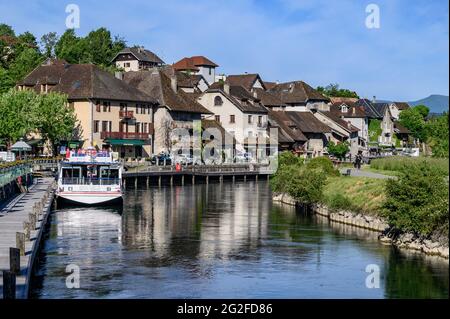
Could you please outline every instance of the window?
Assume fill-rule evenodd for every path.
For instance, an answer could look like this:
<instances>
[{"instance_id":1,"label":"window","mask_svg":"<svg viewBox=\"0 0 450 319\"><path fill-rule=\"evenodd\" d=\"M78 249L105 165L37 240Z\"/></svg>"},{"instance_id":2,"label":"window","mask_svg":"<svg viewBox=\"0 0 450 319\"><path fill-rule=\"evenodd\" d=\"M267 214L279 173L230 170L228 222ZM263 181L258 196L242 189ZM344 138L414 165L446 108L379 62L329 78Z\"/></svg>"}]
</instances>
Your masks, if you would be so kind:
<instances>
[{"instance_id":1,"label":"window","mask_svg":"<svg viewBox=\"0 0 450 319\"><path fill-rule=\"evenodd\" d=\"M346 105L342 105L342 109L341 109L343 113L347 113L348 111L348 107Z\"/></svg>"},{"instance_id":2,"label":"window","mask_svg":"<svg viewBox=\"0 0 450 319\"><path fill-rule=\"evenodd\" d=\"M130 63L129 62L125 62L127 63L124 63L124 67L130 67Z\"/></svg>"},{"instance_id":3,"label":"window","mask_svg":"<svg viewBox=\"0 0 450 319\"><path fill-rule=\"evenodd\" d=\"M96 112L101 112L101 107L100 102L97 101L96 106Z\"/></svg>"},{"instance_id":4,"label":"window","mask_svg":"<svg viewBox=\"0 0 450 319\"><path fill-rule=\"evenodd\" d=\"M262 116L258 116L258 125L259 127L262 126Z\"/></svg>"},{"instance_id":5,"label":"window","mask_svg":"<svg viewBox=\"0 0 450 319\"><path fill-rule=\"evenodd\" d=\"M135 128L135 132L138 133L140 132L140 124L141 123L137 122L134 124L136 125Z\"/></svg>"},{"instance_id":6,"label":"window","mask_svg":"<svg viewBox=\"0 0 450 319\"><path fill-rule=\"evenodd\" d=\"M251 124L252 122L252 115L248 115L248 124Z\"/></svg>"},{"instance_id":7,"label":"window","mask_svg":"<svg viewBox=\"0 0 450 319\"><path fill-rule=\"evenodd\" d=\"M140 108L139 104L136 104L136 114L139 114L139 110Z\"/></svg>"},{"instance_id":8,"label":"window","mask_svg":"<svg viewBox=\"0 0 450 319\"><path fill-rule=\"evenodd\" d=\"M230 115L230 123L235 123L235 115Z\"/></svg>"},{"instance_id":9,"label":"window","mask_svg":"<svg viewBox=\"0 0 450 319\"><path fill-rule=\"evenodd\" d=\"M148 131L148 127L147 123L143 123L143 131L142 129L143 133L147 133Z\"/></svg>"},{"instance_id":10,"label":"window","mask_svg":"<svg viewBox=\"0 0 450 319\"><path fill-rule=\"evenodd\" d=\"M212 68L209 68L209 75L213 74L212 73Z\"/></svg>"},{"instance_id":11,"label":"window","mask_svg":"<svg viewBox=\"0 0 450 319\"><path fill-rule=\"evenodd\" d=\"M103 102L103 112L110 112L111 110L110 106L110 102L105 102L107 101Z\"/></svg>"},{"instance_id":12,"label":"window","mask_svg":"<svg viewBox=\"0 0 450 319\"><path fill-rule=\"evenodd\" d=\"M141 114L146 114L146 110L147 106L145 105L141 105Z\"/></svg>"},{"instance_id":13,"label":"window","mask_svg":"<svg viewBox=\"0 0 450 319\"><path fill-rule=\"evenodd\" d=\"M109 121L109 125L108 130L110 132L112 132L112 121Z\"/></svg>"},{"instance_id":14,"label":"window","mask_svg":"<svg viewBox=\"0 0 450 319\"><path fill-rule=\"evenodd\" d=\"M108 121L102 121L102 132L107 132L108 128Z\"/></svg>"},{"instance_id":15,"label":"window","mask_svg":"<svg viewBox=\"0 0 450 319\"><path fill-rule=\"evenodd\" d=\"M94 133L98 133L99 131L99 121L97 120L95 121L94 122Z\"/></svg>"},{"instance_id":16,"label":"window","mask_svg":"<svg viewBox=\"0 0 450 319\"><path fill-rule=\"evenodd\" d=\"M127 109L127 104L125 103L120 103L120 111L126 111Z\"/></svg>"},{"instance_id":17,"label":"window","mask_svg":"<svg viewBox=\"0 0 450 319\"><path fill-rule=\"evenodd\" d=\"M218 122L220 122L220 115L215 115L215 120Z\"/></svg>"},{"instance_id":18,"label":"window","mask_svg":"<svg viewBox=\"0 0 450 319\"><path fill-rule=\"evenodd\" d=\"M214 105L217 106L221 106L223 103L223 101L221 97L220 96L216 96L214 99Z\"/></svg>"}]
</instances>

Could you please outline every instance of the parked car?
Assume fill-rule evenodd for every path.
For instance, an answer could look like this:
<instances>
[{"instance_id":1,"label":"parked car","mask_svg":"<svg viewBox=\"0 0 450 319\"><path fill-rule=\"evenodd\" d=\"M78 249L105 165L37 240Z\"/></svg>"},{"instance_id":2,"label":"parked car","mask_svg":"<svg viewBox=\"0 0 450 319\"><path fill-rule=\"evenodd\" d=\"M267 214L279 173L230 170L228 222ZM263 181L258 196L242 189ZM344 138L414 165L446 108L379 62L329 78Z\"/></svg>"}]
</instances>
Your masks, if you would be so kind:
<instances>
[{"instance_id":1,"label":"parked car","mask_svg":"<svg viewBox=\"0 0 450 319\"><path fill-rule=\"evenodd\" d=\"M192 155L184 154L180 154L175 157L175 161L176 163L180 163L182 165L193 165L194 163L194 159Z\"/></svg>"},{"instance_id":2,"label":"parked car","mask_svg":"<svg viewBox=\"0 0 450 319\"><path fill-rule=\"evenodd\" d=\"M172 161L171 157L167 154L159 154L152 157L151 162L154 165L172 165Z\"/></svg>"},{"instance_id":3,"label":"parked car","mask_svg":"<svg viewBox=\"0 0 450 319\"><path fill-rule=\"evenodd\" d=\"M248 162L252 161L252 157L250 153L246 152L244 153L237 153L235 157L234 158L234 162L237 163Z\"/></svg>"}]
</instances>

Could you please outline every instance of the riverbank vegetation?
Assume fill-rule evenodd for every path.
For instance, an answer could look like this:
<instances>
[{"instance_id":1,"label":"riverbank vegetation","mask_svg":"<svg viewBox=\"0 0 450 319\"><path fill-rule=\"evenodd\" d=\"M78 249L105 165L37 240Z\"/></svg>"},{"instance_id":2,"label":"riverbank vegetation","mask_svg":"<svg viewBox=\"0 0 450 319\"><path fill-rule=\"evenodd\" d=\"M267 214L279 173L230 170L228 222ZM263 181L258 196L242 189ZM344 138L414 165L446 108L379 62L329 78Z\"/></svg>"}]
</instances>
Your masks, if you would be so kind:
<instances>
[{"instance_id":1,"label":"riverbank vegetation","mask_svg":"<svg viewBox=\"0 0 450 319\"><path fill-rule=\"evenodd\" d=\"M448 159L394 157L374 160L372 165L377 169L395 172L396 177L389 180L364 177L356 177L340 176L328 158L320 157L306 162L289 153L281 153L279 165L279 169L272 179L272 188L275 193L287 193L300 203L307 205L314 203L322 203L335 210L346 210L384 217L393 228L402 232L410 232L426 237L437 232L441 234L448 233L449 216L448 201L449 190L448 185Z\"/></svg>"},{"instance_id":2,"label":"riverbank vegetation","mask_svg":"<svg viewBox=\"0 0 450 319\"><path fill-rule=\"evenodd\" d=\"M395 176L400 172L408 169L423 164L425 161L429 167L430 166L442 175L448 176L449 172L449 159L447 158L414 157L392 156L393 157L388 157L377 159L372 160L370 164L370 168L377 170L384 171L389 171L396 172Z\"/></svg>"}]
</instances>

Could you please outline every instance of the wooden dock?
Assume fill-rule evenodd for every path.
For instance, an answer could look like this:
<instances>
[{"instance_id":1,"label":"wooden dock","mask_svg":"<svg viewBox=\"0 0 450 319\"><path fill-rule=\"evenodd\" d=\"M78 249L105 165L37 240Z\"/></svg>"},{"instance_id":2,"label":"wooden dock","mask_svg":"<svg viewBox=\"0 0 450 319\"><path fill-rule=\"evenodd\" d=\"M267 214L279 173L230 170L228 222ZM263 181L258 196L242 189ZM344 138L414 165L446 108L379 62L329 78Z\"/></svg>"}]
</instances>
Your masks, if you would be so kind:
<instances>
[{"instance_id":1,"label":"wooden dock","mask_svg":"<svg viewBox=\"0 0 450 319\"><path fill-rule=\"evenodd\" d=\"M7 298L4 295L4 289L11 293L10 284L11 275L15 277L16 287L15 298L20 299L27 298L28 294L33 265L38 252L44 230L51 208L52 201L54 196L55 182L54 178L38 178L30 188L28 192L20 194L7 205L0 210L0 298ZM11 250L16 253L18 254L11 253ZM4 275L9 278L4 279Z\"/></svg>"}]
</instances>

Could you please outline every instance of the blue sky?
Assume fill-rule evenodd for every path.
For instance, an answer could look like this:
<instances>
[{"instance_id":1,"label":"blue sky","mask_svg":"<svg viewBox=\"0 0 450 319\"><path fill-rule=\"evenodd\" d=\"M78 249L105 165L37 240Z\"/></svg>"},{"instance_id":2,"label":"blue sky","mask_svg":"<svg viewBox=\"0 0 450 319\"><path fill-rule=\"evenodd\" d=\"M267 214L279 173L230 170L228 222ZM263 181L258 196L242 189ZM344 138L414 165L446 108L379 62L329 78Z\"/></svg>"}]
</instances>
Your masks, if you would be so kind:
<instances>
[{"instance_id":1,"label":"blue sky","mask_svg":"<svg viewBox=\"0 0 450 319\"><path fill-rule=\"evenodd\" d=\"M168 63L172 63L185 56L204 55L220 65L217 72L229 74L258 72L266 81L304 80L313 86L339 83L341 87L354 89L362 96L406 101L419 99L432 94L449 94L449 33L448 0L325 0L277 0L267 1L245 0L166 0L86 1L82 0L62 1L17 0L13 1L0 0L0 23L6 23L13 26L17 34L29 30L39 37L48 31L65 32L66 5L70 3L78 4L81 13L79 35L84 35L93 29L104 26L111 30L112 34L124 37L129 45L140 44L160 55ZM366 6L371 3L377 4L380 8L381 28L369 29L365 27Z\"/></svg>"}]
</instances>

